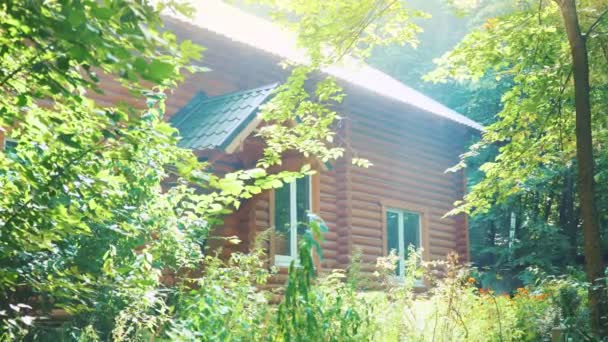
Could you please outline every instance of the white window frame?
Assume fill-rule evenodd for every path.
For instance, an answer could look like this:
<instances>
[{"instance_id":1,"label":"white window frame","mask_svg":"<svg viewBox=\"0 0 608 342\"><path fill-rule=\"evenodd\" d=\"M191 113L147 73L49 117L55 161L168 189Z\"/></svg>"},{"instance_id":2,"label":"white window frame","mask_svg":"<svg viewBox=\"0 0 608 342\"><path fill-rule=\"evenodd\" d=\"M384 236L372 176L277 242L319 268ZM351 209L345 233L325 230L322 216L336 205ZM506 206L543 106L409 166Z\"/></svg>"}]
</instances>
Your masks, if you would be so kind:
<instances>
[{"instance_id":1,"label":"white window frame","mask_svg":"<svg viewBox=\"0 0 608 342\"><path fill-rule=\"evenodd\" d=\"M398 215L398 249L397 254L399 258L398 262L399 276L395 275L396 279L403 279L405 276L405 248L404 237L405 233L404 218L404 214L414 214L418 216L418 248L422 247L423 230L422 225L422 213L414 211L408 210L391 208L387 208L385 215L388 215L388 213L393 213ZM386 222L386 243L387 253L391 253L388 247L388 219ZM417 278L417 283L420 282Z\"/></svg>"},{"instance_id":2,"label":"white window frame","mask_svg":"<svg viewBox=\"0 0 608 342\"><path fill-rule=\"evenodd\" d=\"M299 262L298 255L298 231L297 231L299 219L297 216L297 180L292 181L294 182L289 183L290 191L290 242L290 247L291 255L285 255L275 254L274 259L275 266L289 266L294 259L297 263ZM309 199L308 211L312 211L312 176L306 176L308 179ZM276 206L276 202L272 204ZM275 229L276 227L276 221L275 223Z\"/></svg>"}]
</instances>

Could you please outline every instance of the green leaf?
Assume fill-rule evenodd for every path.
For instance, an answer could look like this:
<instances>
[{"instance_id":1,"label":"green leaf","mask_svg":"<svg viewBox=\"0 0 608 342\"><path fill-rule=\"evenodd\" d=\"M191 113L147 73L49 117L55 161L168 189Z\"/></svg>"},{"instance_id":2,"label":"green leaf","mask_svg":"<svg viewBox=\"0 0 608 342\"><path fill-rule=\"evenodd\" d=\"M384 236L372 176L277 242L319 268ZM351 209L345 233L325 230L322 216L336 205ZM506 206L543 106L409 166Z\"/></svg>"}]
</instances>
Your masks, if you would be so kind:
<instances>
[{"instance_id":1,"label":"green leaf","mask_svg":"<svg viewBox=\"0 0 608 342\"><path fill-rule=\"evenodd\" d=\"M155 59L149 64L148 71L146 75L148 79L157 82L162 83L175 73L175 69L173 65L169 63L163 62L159 60Z\"/></svg>"}]
</instances>

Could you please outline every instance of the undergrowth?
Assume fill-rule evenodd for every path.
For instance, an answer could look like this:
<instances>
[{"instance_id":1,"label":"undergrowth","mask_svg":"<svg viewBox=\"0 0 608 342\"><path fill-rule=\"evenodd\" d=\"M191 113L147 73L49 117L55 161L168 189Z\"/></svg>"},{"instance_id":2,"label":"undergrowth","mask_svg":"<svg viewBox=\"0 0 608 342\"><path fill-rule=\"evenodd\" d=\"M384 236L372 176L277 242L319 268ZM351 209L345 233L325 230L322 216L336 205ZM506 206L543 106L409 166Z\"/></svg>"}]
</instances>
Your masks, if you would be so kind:
<instances>
[{"instance_id":1,"label":"undergrowth","mask_svg":"<svg viewBox=\"0 0 608 342\"><path fill-rule=\"evenodd\" d=\"M463 266L456 255L450 255L446 261L422 262L420 251L411 250L406 265L406 277L394 277L397 258L394 253L378 260L373 279L363 279L359 272L360 267L354 263L347 271L336 270L321 275L317 274L312 252L320 253L323 225L314 222L299 250L299 261L291 264L287 283L277 304L277 293L266 285L276 271L268 266L264 248L256 247L250 254L233 253L228 260L212 255L205 258L202 274L183 277L184 281L156 292L142 294L142 300L129 305L116 316L111 334L114 341L535 341L550 340L551 330L557 328L573 340L589 340L584 303L585 285L570 278L544 278L535 285L519 289L513 294L498 294L489 289L479 288L475 270ZM47 334L48 340L98 341L109 335L93 323L77 330L66 323L61 333ZM375 289L361 290L361 283L375 284Z\"/></svg>"}]
</instances>

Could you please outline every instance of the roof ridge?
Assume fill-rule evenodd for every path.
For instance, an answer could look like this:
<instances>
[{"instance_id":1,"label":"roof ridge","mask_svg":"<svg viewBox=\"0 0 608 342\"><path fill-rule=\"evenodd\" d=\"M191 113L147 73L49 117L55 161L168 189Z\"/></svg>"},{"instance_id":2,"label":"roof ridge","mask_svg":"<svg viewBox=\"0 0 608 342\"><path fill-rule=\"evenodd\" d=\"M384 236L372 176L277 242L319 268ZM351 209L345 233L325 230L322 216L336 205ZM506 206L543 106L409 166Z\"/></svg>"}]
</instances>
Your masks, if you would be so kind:
<instances>
[{"instance_id":1,"label":"roof ridge","mask_svg":"<svg viewBox=\"0 0 608 342\"><path fill-rule=\"evenodd\" d=\"M258 87L249 89L241 90L236 91L214 96L208 96L200 101L201 104L208 103L214 101L220 100L235 96L239 96L250 93L262 91L266 90L271 91L275 89L281 82L275 82L273 83Z\"/></svg>"}]
</instances>

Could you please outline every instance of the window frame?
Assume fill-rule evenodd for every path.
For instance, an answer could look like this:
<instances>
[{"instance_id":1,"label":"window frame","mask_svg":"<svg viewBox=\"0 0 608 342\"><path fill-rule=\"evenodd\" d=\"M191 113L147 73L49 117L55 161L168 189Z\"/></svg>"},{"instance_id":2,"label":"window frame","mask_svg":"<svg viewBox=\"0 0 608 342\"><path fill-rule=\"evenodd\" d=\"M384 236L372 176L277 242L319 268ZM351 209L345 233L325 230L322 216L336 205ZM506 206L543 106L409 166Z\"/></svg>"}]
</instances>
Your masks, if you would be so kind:
<instances>
[{"instance_id":1,"label":"window frame","mask_svg":"<svg viewBox=\"0 0 608 342\"><path fill-rule=\"evenodd\" d=\"M294 259L298 264L298 222L297 211L297 179L289 183L290 191L289 195L290 199L289 208L290 206L290 247L291 255L285 255L273 253L273 262L275 266L288 267ZM313 192L315 188L313 185L313 175L308 175L306 176L308 183L308 211L313 213ZM271 216L273 221L272 227L273 231L276 231L276 224L274 216L274 209ZM276 199L274 195L274 191L273 189L272 204L273 208L276 208ZM273 240L276 238L274 235Z\"/></svg>"},{"instance_id":2,"label":"window frame","mask_svg":"<svg viewBox=\"0 0 608 342\"><path fill-rule=\"evenodd\" d=\"M378 202L382 212L382 248L383 256L388 255L387 245L387 230L386 211L390 208L402 208L396 210L403 210L418 213L421 218L421 224L420 228L423 233L420 235L422 252L422 260L425 261L431 260L430 247L429 219L430 215L429 208L412 202L387 198L382 198ZM416 287L424 288L429 285L428 280L423 278L424 279L416 279L415 284ZM404 278L395 276L395 282L402 282Z\"/></svg>"},{"instance_id":3,"label":"window frame","mask_svg":"<svg viewBox=\"0 0 608 342\"><path fill-rule=\"evenodd\" d=\"M399 274L396 278L403 278L405 275L405 253L406 247L404 242L405 232L405 223L404 218L405 214L414 214L418 216L418 244L417 248L423 248L423 213L416 211L405 209L400 209L389 207L384 210L384 222L385 220L384 228L385 232L384 245L385 255L389 254L388 245L388 223L386 218L389 213L398 214L398 249L397 254L399 258L398 265Z\"/></svg>"}]
</instances>

